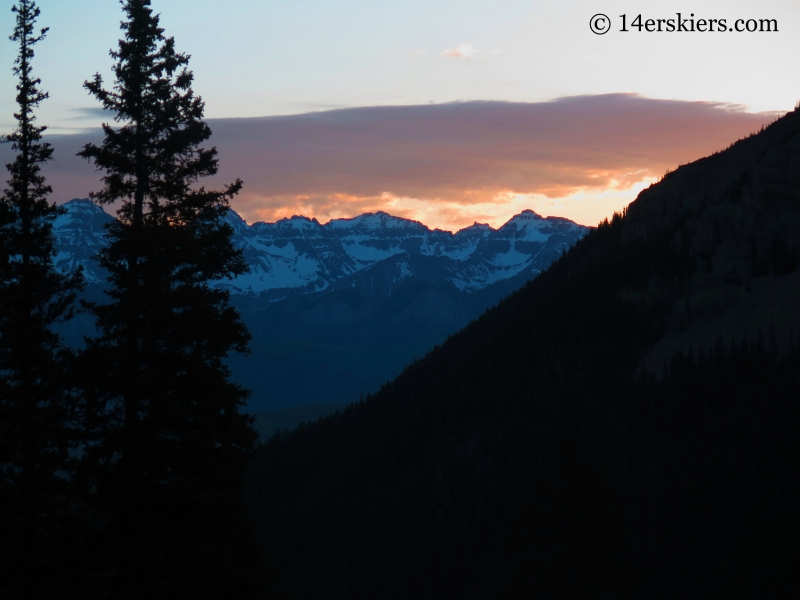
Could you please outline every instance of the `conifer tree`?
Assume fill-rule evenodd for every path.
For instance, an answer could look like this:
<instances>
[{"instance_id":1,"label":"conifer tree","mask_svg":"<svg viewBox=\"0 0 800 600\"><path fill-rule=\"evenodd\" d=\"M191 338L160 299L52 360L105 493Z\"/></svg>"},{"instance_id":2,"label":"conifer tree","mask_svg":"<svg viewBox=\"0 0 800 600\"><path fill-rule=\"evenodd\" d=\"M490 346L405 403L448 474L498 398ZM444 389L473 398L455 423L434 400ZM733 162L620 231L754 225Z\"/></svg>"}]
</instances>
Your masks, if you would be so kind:
<instances>
[{"instance_id":1,"label":"conifer tree","mask_svg":"<svg viewBox=\"0 0 800 600\"><path fill-rule=\"evenodd\" d=\"M34 110L49 95L39 89L40 80L32 76L33 47L46 36L47 28L34 31L40 11L33 0L21 0L12 9L17 19L10 39L19 45L13 71L17 79L16 129L2 140L10 143L16 157L7 166L10 177L0 195L0 556L0 594L22 594L25 598L46 595L45 586L56 581L52 567L60 561L59 550L63 548L61 534L66 528L68 497L72 468L69 451L76 446L73 403L65 382L69 357L52 325L70 317L76 290L81 286L81 271L67 277L54 270L53 221L64 210L46 200L51 191L41 171L41 165L51 159L53 148L41 139L46 127L37 125Z\"/></svg>"},{"instance_id":2,"label":"conifer tree","mask_svg":"<svg viewBox=\"0 0 800 600\"><path fill-rule=\"evenodd\" d=\"M240 180L216 192L199 186L198 181L217 172L216 149L201 146L212 134L203 117L204 103L193 93L189 57L176 51L174 39L166 37L148 0L124 0L123 37L113 52L115 87L106 90L99 74L84 85L115 118L115 125L105 124L103 145L88 144L79 154L104 172L104 188L91 196L101 206L121 201L117 220L108 227L109 244L98 258L110 274L109 303L91 305L101 336L89 342L84 359L94 376L86 397L94 402L92 426L96 441L85 454L108 528L111 582L130 597L224 597L243 597L251 583L255 546L240 508L245 462L256 441L250 418L240 412L248 392L230 382L224 359L230 351L246 352L249 335L224 291L210 283L246 271L242 255L231 246L232 229L225 221L230 200L242 186Z\"/></svg>"}]
</instances>

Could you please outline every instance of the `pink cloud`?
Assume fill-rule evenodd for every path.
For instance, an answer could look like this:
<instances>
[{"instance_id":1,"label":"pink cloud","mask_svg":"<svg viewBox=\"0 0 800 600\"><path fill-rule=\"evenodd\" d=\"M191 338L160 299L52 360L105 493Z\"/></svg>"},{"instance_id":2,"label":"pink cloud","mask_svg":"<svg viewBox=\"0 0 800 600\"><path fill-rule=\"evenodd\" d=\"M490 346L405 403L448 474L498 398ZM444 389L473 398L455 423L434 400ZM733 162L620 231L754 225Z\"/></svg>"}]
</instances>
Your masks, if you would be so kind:
<instances>
[{"instance_id":1,"label":"pink cloud","mask_svg":"<svg viewBox=\"0 0 800 600\"><path fill-rule=\"evenodd\" d=\"M625 189L723 148L775 119L777 115L746 113L741 107L717 103L647 99L631 94L572 97L541 103L469 102L433 105L353 108L291 116L208 120L214 134L211 141L219 149L220 171L211 184L221 184L241 177L245 185L233 206L250 221L274 219L299 213L325 220L381 209L400 215L436 214L437 226L472 224L474 215L498 214L491 206L507 205L515 195L536 194L555 199L585 192ZM51 136L57 160L45 170L58 202L84 196L100 186L98 172L74 155L89 138L99 141L99 135ZM9 148L0 146L0 159L7 163Z\"/></svg>"}]
</instances>

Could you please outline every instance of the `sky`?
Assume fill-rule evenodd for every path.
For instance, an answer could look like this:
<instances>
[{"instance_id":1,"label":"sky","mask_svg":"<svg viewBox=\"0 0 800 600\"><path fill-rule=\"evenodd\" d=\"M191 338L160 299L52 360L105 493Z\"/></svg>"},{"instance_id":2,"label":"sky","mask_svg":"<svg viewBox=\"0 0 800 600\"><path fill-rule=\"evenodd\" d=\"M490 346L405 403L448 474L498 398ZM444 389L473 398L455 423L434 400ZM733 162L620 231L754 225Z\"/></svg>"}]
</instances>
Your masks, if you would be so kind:
<instances>
[{"instance_id":1,"label":"sky","mask_svg":"<svg viewBox=\"0 0 800 600\"><path fill-rule=\"evenodd\" d=\"M177 50L190 54L196 93L203 97L220 159L219 181L242 177L246 186L232 206L250 222L303 214L323 221L380 209L452 231L478 221L497 226L525 208L591 225L626 205L668 170L722 148L794 108L800 96L795 57L800 55L800 2L789 0L736 1L697 0L685 5L673 1L507 0L417 1L299 0L152 0L167 35L175 37ZM108 119L81 85L97 71L111 84L109 49L116 46L122 12L114 0L39 0L41 26L51 27L46 39L35 48L34 71L50 95L37 113L58 151L47 171L58 203L99 188L98 173L72 156ZM676 18L679 12L683 19L725 19L730 28L737 19L776 19L778 32L648 32L631 26L638 14L642 20ZM3 35L0 52L0 132L13 128L14 84L11 67L16 48ZM610 30L602 36L591 32L590 23L598 12L609 16ZM0 28L12 33L11 1L0 0ZM620 31L624 13L629 32Z\"/></svg>"}]
</instances>

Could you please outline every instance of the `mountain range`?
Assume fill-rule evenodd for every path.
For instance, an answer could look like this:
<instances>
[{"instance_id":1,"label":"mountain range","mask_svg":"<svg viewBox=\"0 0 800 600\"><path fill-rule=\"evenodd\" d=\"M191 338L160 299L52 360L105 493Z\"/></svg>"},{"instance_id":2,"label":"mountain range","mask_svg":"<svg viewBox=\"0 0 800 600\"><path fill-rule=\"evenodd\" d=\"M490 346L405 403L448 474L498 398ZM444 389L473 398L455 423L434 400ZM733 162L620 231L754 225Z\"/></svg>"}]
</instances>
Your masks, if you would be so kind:
<instances>
[{"instance_id":1,"label":"mountain range","mask_svg":"<svg viewBox=\"0 0 800 600\"><path fill-rule=\"evenodd\" d=\"M297 295L366 284L370 280L377 293L389 293L407 279L432 269L430 277L462 293L470 293L518 276L528 279L539 273L589 229L558 216L543 218L530 210L524 210L496 230L485 224L476 223L455 233L438 229L431 230L420 222L392 216L384 212L363 214L351 219L334 219L323 225L313 218L295 216L272 223L259 222L249 225L232 209L225 221L233 228L233 244L243 252L250 271L234 279L216 282L233 294L256 295L273 302ZM74 199L63 204L67 212L55 221L56 267L65 273L82 265L88 283L102 284L107 277L92 258L104 244L104 225L113 218L88 199ZM414 262L416 256L430 258Z\"/></svg>"},{"instance_id":2,"label":"mountain range","mask_svg":"<svg viewBox=\"0 0 800 600\"><path fill-rule=\"evenodd\" d=\"M266 433L281 424L293 424L299 419L292 410L300 409L300 415L317 414L352 401L395 376L406 365L542 271L590 229L558 217L543 218L527 209L497 229L478 223L454 233L427 227L421 223L380 212L322 223L299 215L272 223L247 223L231 209L226 220L233 230L233 244L242 250L250 271L232 280L220 280L214 284L227 289L253 335L251 355L229 357L235 379L251 391L250 409L257 414L281 412L275 424L261 426ZM65 211L54 223L56 267L65 273L82 266L87 280L87 295L102 302L106 274L93 258L105 243L104 226L114 218L88 199L74 199L63 204ZM65 337L75 344L92 329L87 314L66 326Z\"/></svg>"}]
</instances>

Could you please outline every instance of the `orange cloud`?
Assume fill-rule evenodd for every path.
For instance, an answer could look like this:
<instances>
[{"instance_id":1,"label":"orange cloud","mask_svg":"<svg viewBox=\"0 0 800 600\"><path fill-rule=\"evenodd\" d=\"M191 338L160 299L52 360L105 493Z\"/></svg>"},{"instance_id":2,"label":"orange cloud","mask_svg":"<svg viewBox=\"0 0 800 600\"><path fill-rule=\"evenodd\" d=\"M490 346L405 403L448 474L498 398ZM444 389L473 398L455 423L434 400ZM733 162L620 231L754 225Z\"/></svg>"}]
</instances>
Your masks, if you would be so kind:
<instances>
[{"instance_id":1,"label":"orange cloud","mask_svg":"<svg viewBox=\"0 0 800 600\"><path fill-rule=\"evenodd\" d=\"M220 170L211 185L241 178L246 186L233 205L248 221L271 220L298 213L324 221L381 209L450 230L482 219L498 225L523 207L520 198L539 206L561 207L581 223L596 224L595 197L625 204L618 192L640 188L678 166L719 150L776 118L777 114L747 113L740 106L717 103L646 99L630 93L572 97L537 103L469 102L434 105L353 108L279 117L209 120L220 157ZM90 190L99 188L99 175L90 166L73 155L89 138L77 136L52 136L57 160L45 170L57 201L86 196Z\"/></svg>"}]
</instances>

